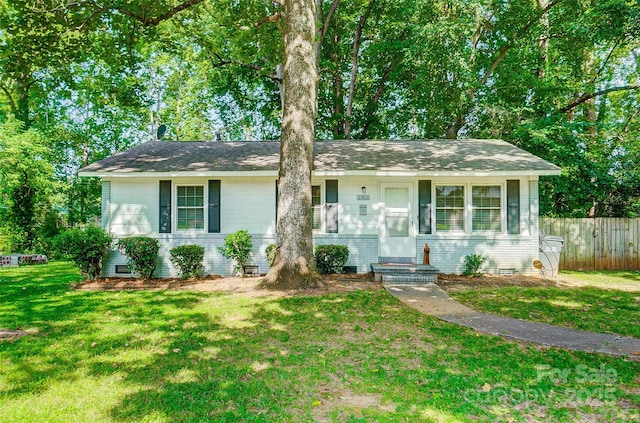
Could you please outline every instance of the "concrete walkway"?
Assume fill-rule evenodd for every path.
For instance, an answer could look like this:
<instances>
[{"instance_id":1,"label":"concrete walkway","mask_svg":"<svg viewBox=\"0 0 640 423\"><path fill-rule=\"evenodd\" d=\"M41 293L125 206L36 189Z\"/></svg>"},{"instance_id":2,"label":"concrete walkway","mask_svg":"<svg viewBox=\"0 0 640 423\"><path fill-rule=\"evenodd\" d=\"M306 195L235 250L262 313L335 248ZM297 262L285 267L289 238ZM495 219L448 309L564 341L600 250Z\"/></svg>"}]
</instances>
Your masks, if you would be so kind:
<instances>
[{"instance_id":1,"label":"concrete walkway","mask_svg":"<svg viewBox=\"0 0 640 423\"><path fill-rule=\"evenodd\" d=\"M547 346L626 357L633 360L640 360L640 339L625 337L618 335L583 331L478 312L454 300L444 291L435 284L412 285L408 284L394 284L384 283L385 290L413 308L446 321L471 328L476 331L539 344Z\"/></svg>"}]
</instances>

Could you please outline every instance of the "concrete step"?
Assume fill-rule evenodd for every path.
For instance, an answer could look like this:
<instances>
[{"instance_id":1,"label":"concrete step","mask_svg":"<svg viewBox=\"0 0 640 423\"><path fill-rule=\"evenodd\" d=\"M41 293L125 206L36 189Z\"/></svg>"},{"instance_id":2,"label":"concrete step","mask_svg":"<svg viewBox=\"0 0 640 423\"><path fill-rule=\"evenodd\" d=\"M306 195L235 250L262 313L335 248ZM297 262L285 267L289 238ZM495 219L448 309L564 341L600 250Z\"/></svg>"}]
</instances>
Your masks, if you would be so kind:
<instances>
[{"instance_id":1,"label":"concrete step","mask_svg":"<svg viewBox=\"0 0 640 423\"><path fill-rule=\"evenodd\" d=\"M374 273L375 280L390 283L405 283L410 284L433 283L437 282L438 269L430 265L384 264L376 263L372 263L371 266Z\"/></svg>"},{"instance_id":2,"label":"concrete step","mask_svg":"<svg viewBox=\"0 0 640 423\"><path fill-rule=\"evenodd\" d=\"M397 284L414 284L433 283L437 283L437 273L432 274L415 274L411 275L403 274L385 274L381 275L381 281L383 282Z\"/></svg>"}]
</instances>

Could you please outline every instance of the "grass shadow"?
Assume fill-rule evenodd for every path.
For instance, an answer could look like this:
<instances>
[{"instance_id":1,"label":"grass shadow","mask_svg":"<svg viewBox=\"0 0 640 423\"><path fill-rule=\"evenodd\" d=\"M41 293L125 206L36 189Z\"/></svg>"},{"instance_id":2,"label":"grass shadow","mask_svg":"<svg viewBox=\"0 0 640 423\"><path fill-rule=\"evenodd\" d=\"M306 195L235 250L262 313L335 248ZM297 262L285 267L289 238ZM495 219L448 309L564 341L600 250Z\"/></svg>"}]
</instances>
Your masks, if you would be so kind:
<instances>
[{"instance_id":1,"label":"grass shadow","mask_svg":"<svg viewBox=\"0 0 640 423\"><path fill-rule=\"evenodd\" d=\"M41 335L0 344L0 413L5 421L157 421L161 422L240 421L441 421L496 420L508 415L519 421L540 414L548 421L564 421L591 413L598 418L619 408L619 401L638 404L630 387L637 385L640 365L615 358L539 348L484 335L422 315L381 290L375 290L292 297L259 297L187 291L86 292L69 290L64 268L50 267L61 274L50 278L42 273L11 279L6 295L13 302L8 315L0 315L0 326L20 319L42 328ZM595 410L587 405L568 407L571 391L585 386L574 374L560 384L539 374L539 365L570 370L579 365L612 368L618 373L614 387L603 381L587 385L590 389L614 389L614 403ZM516 398L509 394L532 388L539 398ZM638 415L636 408L626 407L621 417L632 418ZM43 300L21 312L20 308L35 300ZM21 284L28 284L23 298ZM6 274L0 273L4 288Z\"/></svg>"}]
</instances>

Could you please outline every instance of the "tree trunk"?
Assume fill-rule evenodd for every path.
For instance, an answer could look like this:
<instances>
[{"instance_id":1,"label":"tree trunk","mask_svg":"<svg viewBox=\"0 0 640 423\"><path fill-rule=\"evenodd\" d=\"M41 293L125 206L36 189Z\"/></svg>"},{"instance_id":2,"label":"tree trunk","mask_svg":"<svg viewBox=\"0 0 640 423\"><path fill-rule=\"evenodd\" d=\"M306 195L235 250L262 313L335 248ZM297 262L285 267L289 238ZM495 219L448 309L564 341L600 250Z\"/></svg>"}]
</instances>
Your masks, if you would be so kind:
<instances>
[{"instance_id":1,"label":"tree trunk","mask_svg":"<svg viewBox=\"0 0 640 423\"><path fill-rule=\"evenodd\" d=\"M345 112L344 129L345 139L352 139L351 131L352 115L355 92L355 88L358 68L358 59L360 38L363 24L365 17L361 16L354 40L351 69L351 74L348 93L346 110Z\"/></svg>"},{"instance_id":2,"label":"tree trunk","mask_svg":"<svg viewBox=\"0 0 640 423\"><path fill-rule=\"evenodd\" d=\"M333 125L332 132L334 139L345 139L344 103L343 79L340 72L336 71L333 78L333 88L334 92L333 107L334 117L335 121Z\"/></svg>"},{"instance_id":3,"label":"tree trunk","mask_svg":"<svg viewBox=\"0 0 640 423\"><path fill-rule=\"evenodd\" d=\"M392 57L390 62L384 71L381 79L378 85L378 87L373 97L369 102L367 106L366 120L363 125L361 135L361 139L366 139L369 135L369 128L373 123L376 116L377 107L386 87L388 79L397 61L399 61L399 57L397 54Z\"/></svg>"},{"instance_id":4,"label":"tree trunk","mask_svg":"<svg viewBox=\"0 0 640 423\"><path fill-rule=\"evenodd\" d=\"M291 289L314 288L321 286L322 280L316 271L314 262L311 220L311 175L313 159L313 145L315 137L315 121L317 113L317 68L314 49L316 30L315 0L284 0L285 11L283 89L284 89L279 178L278 186L277 247L274 261L269 271L261 283L262 287L270 289Z\"/></svg>"},{"instance_id":5,"label":"tree trunk","mask_svg":"<svg viewBox=\"0 0 640 423\"><path fill-rule=\"evenodd\" d=\"M461 115L458 115L453 122L448 125L445 130L445 135L446 139L452 139L454 140L458 138L458 134L459 132L465 124L464 119Z\"/></svg>"},{"instance_id":6,"label":"tree trunk","mask_svg":"<svg viewBox=\"0 0 640 423\"><path fill-rule=\"evenodd\" d=\"M542 80L546 76L546 72L548 63L548 56L550 33L549 17L547 13L543 13L540 17L540 21L541 31L538 40L538 61L537 78ZM549 0L537 0L538 6L540 10L545 10L549 4Z\"/></svg>"},{"instance_id":7,"label":"tree trunk","mask_svg":"<svg viewBox=\"0 0 640 423\"><path fill-rule=\"evenodd\" d=\"M345 114L345 123L344 125L345 139L352 139L351 128L352 128L353 106L355 99L355 92L358 69L358 62L360 45L364 26L372 10L375 0L371 0L368 5L363 15L360 16L359 21L354 38L353 50L351 68L351 73L347 103Z\"/></svg>"},{"instance_id":8,"label":"tree trunk","mask_svg":"<svg viewBox=\"0 0 640 423\"><path fill-rule=\"evenodd\" d=\"M333 63L335 69L332 74L333 104L333 118L332 135L334 140L345 139L345 112L344 107L345 101L344 82L342 68L344 59L340 51L340 45L341 21L335 18L332 23L335 32L331 40L329 57Z\"/></svg>"},{"instance_id":9,"label":"tree trunk","mask_svg":"<svg viewBox=\"0 0 640 423\"><path fill-rule=\"evenodd\" d=\"M17 113L15 117L23 123L21 127L25 130L29 129L31 125L30 114L30 109L29 94L31 83L27 81L23 81L18 83L18 89L19 89Z\"/></svg>"}]
</instances>

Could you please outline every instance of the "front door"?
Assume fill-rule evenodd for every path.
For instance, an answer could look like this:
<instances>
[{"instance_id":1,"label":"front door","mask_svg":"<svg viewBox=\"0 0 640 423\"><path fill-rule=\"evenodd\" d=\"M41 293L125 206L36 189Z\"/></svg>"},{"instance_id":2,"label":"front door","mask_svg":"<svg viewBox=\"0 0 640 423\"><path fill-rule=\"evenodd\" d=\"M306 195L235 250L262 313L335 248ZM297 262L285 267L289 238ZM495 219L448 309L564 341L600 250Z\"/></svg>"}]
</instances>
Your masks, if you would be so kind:
<instances>
[{"instance_id":1,"label":"front door","mask_svg":"<svg viewBox=\"0 0 640 423\"><path fill-rule=\"evenodd\" d=\"M415 252L416 245L412 206L413 192L413 184L399 184L381 184L380 189L380 196L384 206L381 211L379 256L383 257L410 258L415 259L416 250Z\"/></svg>"}]
</instances>

